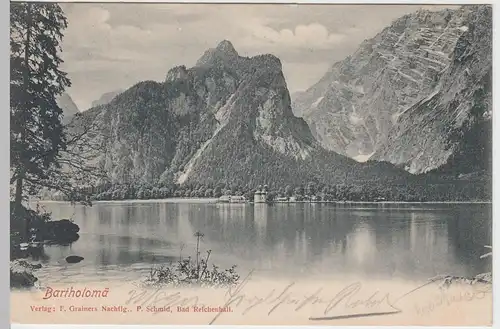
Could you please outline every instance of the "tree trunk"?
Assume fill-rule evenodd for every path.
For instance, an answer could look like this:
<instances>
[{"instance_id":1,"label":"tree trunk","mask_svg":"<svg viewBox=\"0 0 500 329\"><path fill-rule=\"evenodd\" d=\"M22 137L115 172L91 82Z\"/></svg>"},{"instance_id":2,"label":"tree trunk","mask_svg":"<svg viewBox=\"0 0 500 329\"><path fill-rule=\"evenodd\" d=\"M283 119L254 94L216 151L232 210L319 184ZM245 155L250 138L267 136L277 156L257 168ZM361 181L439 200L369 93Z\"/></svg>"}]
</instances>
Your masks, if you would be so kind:
<instances>
[{"instance_id":1,"label":"tree trunk","mask_svg":"<svg viewBox=\"0 0 500 329\"><path fill-rule=\"evenodd\" d=\"M24 47L24 61L23 82L25 102L25 108L23 109L24 113L30 112L30 101L29 96L30 86L29 88L30 72L29 60L30 54L31 30L32 23L31 14L31 4L26 2L26 37ZM23 187L23 181L25 173L24 163L21 158L18 176L16 183L16 191L14 204L18 212L22 211ZM30 219L26 217L26 221L25 232L27 238L29 236L30 224ZM24 141L25 137L25 131L26 127L22 126L20 137L21 141Z\"/></svg>"},{"instance_id":2,"label":"tree trunk","mask_svg":"<svg viewBox=\"0 0 500 329\"><path fill-rule=\"evenodd\" d=\"M15 199L14 202L14 209L17 211L19 211L21 207L22 203L22 196L23 180L22 178L18 178L16 181Z\"/></svg>"},{"instance_id":3,"label":"tree trunk","mask_svg":"<svg viewBox=\"0 0 500 329\"><path fill-rule=\"evenodd\" d=\"M19 177L16 181L16 187L14 205L14 209L15 213L19 215L23 214L22 203L22 197L23 179ZM20 233L23 234L24 232L24 240L28 238L29 238L30 228L30 219L28 218L19 218L22 222L24 219L23 228L22 228Z\"/></svg>"},{"instance_id":4,"label":"tree trunk","mask_svg":"<svg viewBox=\"0 0 500 329\"><path fill-rule=\"evenodd\" d=\"M25 102L25 108L22 110L26 112L29 111L30 104L28 96L29 94L29 77L30 79L29 64L30 50L29 48L31 40L31 4L26 2L26 37L24 47L24 59L23 82ZM18 175L16 182L16 187L14 205L16 211L20 210L22 205L23 191L23 179L25 174L24 165L23 161L21 159ZM20 137L21 141L24 141L25 135L25 128L23 125L21 128Z\"/></svg>"}]
</instances>

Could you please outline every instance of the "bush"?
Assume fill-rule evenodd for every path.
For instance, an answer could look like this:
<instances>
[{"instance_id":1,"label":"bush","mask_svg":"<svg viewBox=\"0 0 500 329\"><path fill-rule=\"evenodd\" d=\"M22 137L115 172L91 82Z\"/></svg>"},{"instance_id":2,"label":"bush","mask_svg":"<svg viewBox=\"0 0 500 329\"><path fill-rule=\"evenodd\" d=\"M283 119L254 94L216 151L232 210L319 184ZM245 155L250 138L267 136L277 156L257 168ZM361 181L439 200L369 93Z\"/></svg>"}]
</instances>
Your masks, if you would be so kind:
<instances>
[{"instance_id":1,"label":"bush","mask_svg":"<svg viewBox=\"0 0 500 329\"><path fill-rule=\"evenodd\" d=\"M27 242L31 236L31 232L29 232L29 227L37 227L41 226L50 221L50 213L42 212L38 209L34 210L21 206L21 208L16 210L12 201L10 207L10 228L11 238L14 238L15 241L19 243L23 242Z\"/></svg>"},{"instance_id":2,"label":"bush","mask_svg":"<svg viewBox=\"0 0 500 329\"><path fill-rule=\"evenodd\" d=\"M35 282L39 281L38 280L33 274L26 272L14 272L11 268L10 273L10 282L11 288L25 288L34 286Z\"/></svg>"},{"instance_id":3,"label":"bush","mask_svg":"<svg viewBox=\"0 0 500 329\"><path fill-rule=\"evenodd\" d=\"M211 287L226 287L237 284L240 278L236 271L236 264L229 269L221 270L217 265L213 264L210 269L209 260L211 254L211 250L207 250L207 255L205 259L199 259L199 245L200 239L204 235L198 232L194 235L197 237L196 259L189 257L184 260L181 256L178 262L165 265L155 266L151 269L149 274L145 281L146 285L190 286Z\"/></svg>"},{"instance_id":4,"label":"bush","mask_svg":"<svg viewBox=\"0 0 500 329\"><path fill-rule=\"evenodd\" d=\"M441 275L429 280L436 282L440 282L440 288L445 289L449 287L454 283L459 283L473 285L478 283L490 285L492 284L492 272L488 272L484 273L481 273L473 277L468 277L448 275ZM479 257L484 258L492 257L492 252L489 252ZM492 249L492 246L485 246L485 248Z\"/></svg>"},{"instance_id":5,"label":"bush","mask_svg":"<svg viewBox=\"0 0 500 329\"><path fill-rule=\"evenodd\" d=\"M34 265L22 260L17 260L15 261L11 261L10 266L10 282L11 288L26 288L33 287L38 280L32 273L35 270L40 268L41 266L40 264Z\"/></svg>"},{"instance_id":6,"label":"bush","mask_svg":"<svg viewBox=\"0 0 500 329\"><path fill-rule=\"evenodd\" d=\"M79 239L79 226L68 219L57 220L55 221L51 220L51 214L46 212L41 211L38 207L34 210L23 207L15 210L12 202L11 204L10 224L10 256L12 260L29 257L29 255L38 254L40 250L43 246L40 244L54 244L67 245ZM26 247L20 248L23 243L30 244Z\"/></svg>"},{"instance_id":7,"label":"bush","mask_svg":"<svg viewBox=\"0 0 500 329\"><path fill-rule=\"evenodd\" d=\"M222 270L213 263L210 270L207 260L201 260L198 266L189 256L187 259L183 259L174 264L162 265L151 268L150 272L146 280L146 284L157 285L186 286L215 287L227 287L238 283L240 277L236 272L236 264L228 269Z\"/></svg>"}]
</instances>

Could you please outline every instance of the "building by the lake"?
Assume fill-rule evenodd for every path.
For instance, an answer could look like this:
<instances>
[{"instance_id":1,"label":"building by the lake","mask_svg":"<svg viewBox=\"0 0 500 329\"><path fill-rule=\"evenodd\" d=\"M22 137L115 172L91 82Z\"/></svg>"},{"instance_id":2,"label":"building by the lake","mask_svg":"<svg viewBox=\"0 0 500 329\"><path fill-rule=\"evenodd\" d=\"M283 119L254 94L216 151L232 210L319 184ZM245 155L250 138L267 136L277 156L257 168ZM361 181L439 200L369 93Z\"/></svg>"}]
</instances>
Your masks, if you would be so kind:
<instances>
[{"instance_id":1,"label":"building by the lake","mask_svg":"<svg viewBox=\"0 0 500 329\"><path fill-rule=\"evenodd\" d=\"M243 196L230 196L230 203L243 203L247 202L246 198Z\"/></svg>"},{"instance_id":2,"label":"building by the lake","mask_svg":"<svg viewBox=\"0 0 500 329\"><path fill-rule=\"evenodd\" d=\"M229 195L224 195L220 197L219 196L218 202L223 203L229 203L231 199L231 196Z\"/></svg>"},{"instance_id":3,"label":"building by the lake","mask_svg":"<svg viewBox=\"0 0 500 329\"><path fill-rule=\"evenodd\" d=\"M267 185L264 185L264 187L260 186L258 188L254 195L254 203L265 203L267 198Z\"/></svg>"},{"instance_id":4,"label":"building by the lake","mask_svg":"<svg viewBox=\"0 0 500 329\"><path fill-rule=\"evenodd\" d=\"M246 198L243 196L236 196L228 195L224 195L218 198L217 202L222 203L243 203L247 202Z\"/></svg>"}]
</instances>

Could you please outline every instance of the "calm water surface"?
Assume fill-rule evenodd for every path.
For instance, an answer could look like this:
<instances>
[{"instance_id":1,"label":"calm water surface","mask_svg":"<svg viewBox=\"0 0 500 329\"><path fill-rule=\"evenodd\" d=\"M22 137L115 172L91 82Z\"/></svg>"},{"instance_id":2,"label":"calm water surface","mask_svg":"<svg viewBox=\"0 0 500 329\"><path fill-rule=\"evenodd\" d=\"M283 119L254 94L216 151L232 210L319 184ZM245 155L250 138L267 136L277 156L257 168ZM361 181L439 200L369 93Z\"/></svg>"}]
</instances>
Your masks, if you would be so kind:
<instances>
[{"instance_id":1,"label":"calm water surface","mask_svg":"<svg viewBox=\"0 0 500 329\"><path fill-rule=\"evenodd\" d=\"M91 207L61 203L44 203L43 207L52 212L54 218L72 218L80 227L80 239L70 246L45 246L44 255L38 260L44 264L37 274L43 284L58 281L69 283L102 280L137 280L145 276L152 264L160 264L183 257L195 256L196 244L195 232L205 234L200 243L201 256L205 256L207 250L213 250L210 259L224 268L236 264L241 274L253 268L261 275L276 277L338 276L342 277L399 278L413 280L422 280L439 274L472 275L491 270L491 259L480 259L481 255L489 251L483 245L491 245L491 204L283 204L271 205L153 202L141 203L114 202L95 204ZM62 260L69 255L84 256L84 261L78 264L67 264Z\"/></svg>"}]
</instances>

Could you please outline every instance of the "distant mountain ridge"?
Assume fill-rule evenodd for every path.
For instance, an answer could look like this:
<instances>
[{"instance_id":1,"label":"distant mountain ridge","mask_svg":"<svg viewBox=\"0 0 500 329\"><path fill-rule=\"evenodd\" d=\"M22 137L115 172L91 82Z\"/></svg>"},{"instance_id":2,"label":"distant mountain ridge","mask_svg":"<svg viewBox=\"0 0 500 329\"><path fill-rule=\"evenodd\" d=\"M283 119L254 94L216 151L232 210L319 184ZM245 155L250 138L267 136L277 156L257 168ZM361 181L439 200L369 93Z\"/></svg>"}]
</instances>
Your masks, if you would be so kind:
<instances>
[{"instance_id":1,"label":"distant mountain ridge","mask_svg":"<svg viewBox=\"0 0 500 329\"><path fill-rule=\"evenodd\" d=\"M164 82L145 81L139 83L115 97L110 103L98 106L84 112L84 116L93 116L98 124L99 132L106 144L105 151L100 161L112 182L122 183L127 182L163 182L169 184L199 183L208 185L223 182L256 185L266 183L270 185L283 184L302 184L308 181L335 182L362 180L395 179L406 177L406 173L386 163L360 164L346 157L327 151L317 143L304 120L293 115L290 97L283 74L280 60L272 55L260 55L249 58L240 56L229 41L224 40L215 48L207 50L194 67L177 66L169 71Z\"/></svg>"},{"instance_id":2,"label":"distant mountain ridge","mask_svg":"<svg viewBox=\"0 0 500 329\"><path fill-rule=\"evenodd\" d=\"M118 90L117 90L109 92L103 94L99 99L95 100L91 103L91 107L94 107L107 104L112 101L115 97L124 91L125 90L120 89Z\"/></svg>"},{"instance_id":3,"label":"distant mountain ridge","mask_svg":"<svg viewBox=\"0 0 500 329\"><path fill-rule=\"evenodd\" d=\"M62 120L63 124L67 124L71 121L75 114L76 114L80 112L77 106L74 102L70 95L67 93L63 93L57 98L57 102L59 106L63 111L63 118Z\"/></svg>"}]
</instances>

